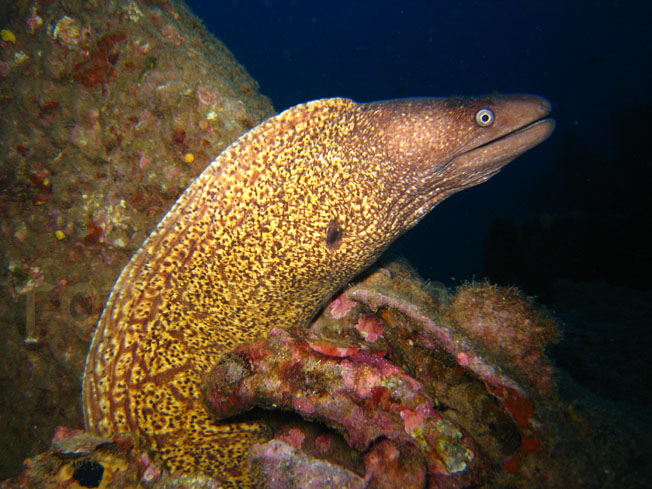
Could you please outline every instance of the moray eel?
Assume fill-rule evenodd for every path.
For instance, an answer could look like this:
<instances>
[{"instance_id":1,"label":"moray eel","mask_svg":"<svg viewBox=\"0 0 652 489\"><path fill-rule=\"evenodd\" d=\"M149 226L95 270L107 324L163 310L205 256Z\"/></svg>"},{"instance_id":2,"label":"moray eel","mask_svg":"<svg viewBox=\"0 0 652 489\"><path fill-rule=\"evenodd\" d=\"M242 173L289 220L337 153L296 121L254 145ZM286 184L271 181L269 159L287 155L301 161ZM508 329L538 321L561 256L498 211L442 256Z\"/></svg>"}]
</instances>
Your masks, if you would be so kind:
<instances>
[{"instance_id":1,"label":"moray eel","mask_svg":"<svg viewBox=\"0 0 652 489\"><path fill-rule=\"evenodd\" d=\"M531 95L498 95L481 98L430 98L397 100L363 104L340 98L318 100L293 107L255 127L230 145L186 190L126 266L111 293L92 340L83 380L83 404L86 428L102 435L130 432L144 440L155 455L170 471L201 472L229 487L247 487L253 485L245 463L250 446L269 437L263 422L239 419L233 422L212 421L203 403L202 379L221 355L239 343L259 338L274 326L306 326L334 293L376 260L395 239L416 224L433 207L451 194L486 181L514 158L546 139L554 129L553 119L542 119L551 111L547 100Z\"/></svg>"}]
</instances>

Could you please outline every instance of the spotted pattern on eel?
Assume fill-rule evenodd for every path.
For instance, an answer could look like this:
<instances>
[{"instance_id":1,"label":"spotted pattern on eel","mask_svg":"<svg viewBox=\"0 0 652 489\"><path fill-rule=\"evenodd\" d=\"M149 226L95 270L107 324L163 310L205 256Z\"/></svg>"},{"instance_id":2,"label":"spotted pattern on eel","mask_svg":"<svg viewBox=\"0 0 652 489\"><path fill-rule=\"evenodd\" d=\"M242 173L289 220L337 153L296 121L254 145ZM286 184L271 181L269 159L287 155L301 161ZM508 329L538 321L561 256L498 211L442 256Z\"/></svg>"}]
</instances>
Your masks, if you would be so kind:
<instances>
[{"instance_id":1,"label":"spotted pattern on eel","mask_svg":"<svg viewBox=\"0 0 652 489\"><path fill-rule=\"evenodd\" d=\"M229 487L248 487L253 484L245 462L251 444L268 439L265 423L246 420L217 422L210 418L203 401L202 378L223 353L237 344L263 336L273 326L306 326L337 290L375 261L397 237L415 225L431 208L453 193L487 180L509 161L546 139L553 129L548 102L532 95L496 95L482 98L423 98L360 104L340 98L318 100L293 107L255 127L230 145L186 190L126 266L111 293L92 340L83 381L83 403L86 428L102 435L130 432L144 440L153 453L170 471L201 472Z\"/></svg>"}]
</instances>

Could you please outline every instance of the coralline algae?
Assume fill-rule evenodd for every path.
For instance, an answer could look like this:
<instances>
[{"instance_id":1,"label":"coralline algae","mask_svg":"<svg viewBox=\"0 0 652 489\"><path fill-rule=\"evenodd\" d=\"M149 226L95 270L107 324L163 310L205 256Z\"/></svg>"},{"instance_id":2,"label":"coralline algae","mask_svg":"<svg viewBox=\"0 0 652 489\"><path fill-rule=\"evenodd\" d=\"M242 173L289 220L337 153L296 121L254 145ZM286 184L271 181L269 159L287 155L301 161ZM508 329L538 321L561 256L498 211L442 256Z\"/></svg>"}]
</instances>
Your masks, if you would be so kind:
<instances>
[{"instance_id":1,"label":"coralline algae","mask_svg":"<svg viewBox=\"0 0 652 489\"><path fill-rule=\"evenodd\" d=\"M476 480L479 470L474 463L477 459L471 440L451 421L445 419L434 409L432 400L424 394L422 385L399 368L377 354L355 349L348 355L329 356L312 349L310 340L297 330L288 331L276 328L270 332L269 339L238 348L217 365L208 377L207 399L219 419L240 414L255 407L291 410L307 418L319 421L342 433L351 447L366 453L377 439L387 439L400 452L403 446L408 447L416 460L427 467L430 478Z\"/></svg>"},{"instance_id":2,"label":"coralline algae","mask_svg":"<svg viewBox=\"0 0 652 489\"><path fill-rule=\"evenodd\" d=\"M262 488L311 488L336 487L363 488L566 488L603 487L615 462L611 449L575 408L556 399L555 372L545 356L545 343L559 337L551 316L516 291L484 284L465 285L456 294L420 281L406 263L400 261L376 268L333 300L307 330L274 328L266 338L234 348L205 376L205 398L218 417L245 416L252 407L264 408L269 415L273 438L252 448L248 460ZM59 429L50 451L27 461L24 475L0 485L3 489L78 483L77 477L101 477L100 487L132 488L137 483L154 489L182 486L192 488L218 487L217 482L200 476L180 476L167 473L129 436L104 439L74 430ZM524 351L529 364L543 367L544 381L531 377L528 365L521 364L515 351ZM514 343L503 355L493 349L496 334ZM297 421L296 414L300 415L316 424ZM519 337L526 346L516 346Z\"/></svg>"},{"instance_id":3,"label":"coralline algae","mask_svg":"<svg viewBox=\"0 0 652 489\"><path fill-rule=\"evenodd\" d=\"M577 473L585 469L586 455L577 455L563 469L556 456L574 442L564 409L556 397L555 372L545 354L545 347L560 337L552 316L515 290L484 284L463 285L453 296L443 289L423 284L405 262L395 262L379 268L335 298L306 332L274 329L266 340L244 345L231 352L207 377L206 397L220 419L241 414L254 407L297 412L307 419L316 420L342 433L351 447L362 452L365 460L363 478L370 479L372 466L380 473L391 473L389 458L378 456L377 452L395 451L403 462L393 483L386 479L386 487L401 487L401 477L422 473L426 478L414 480L412 487L579 487ZM268 453L263 445L257 449L257 461ZM505 342L505 351L496 347Z\"/></svg>"}]
</instances>

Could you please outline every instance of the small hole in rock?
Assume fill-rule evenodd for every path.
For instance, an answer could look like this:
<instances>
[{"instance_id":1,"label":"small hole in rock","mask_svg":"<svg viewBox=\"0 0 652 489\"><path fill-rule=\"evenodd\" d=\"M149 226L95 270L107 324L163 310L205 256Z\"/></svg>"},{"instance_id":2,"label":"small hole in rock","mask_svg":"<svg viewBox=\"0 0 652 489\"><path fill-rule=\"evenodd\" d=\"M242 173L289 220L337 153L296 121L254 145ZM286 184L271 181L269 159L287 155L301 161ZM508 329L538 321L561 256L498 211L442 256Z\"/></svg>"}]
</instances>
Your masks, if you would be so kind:
<instances>
[{"instance_id":1,"label":"small hole in rock","mask_svg":"<svg viewBox=\"0 0 652 489\"><path fill-rule=\"evenodd\" d=\"M94 488L99 486L102 480L104 468L101 464L90 460L86 460L77 465L73 474L73 478L83 487Z\"/></svg>"}]
</instances>

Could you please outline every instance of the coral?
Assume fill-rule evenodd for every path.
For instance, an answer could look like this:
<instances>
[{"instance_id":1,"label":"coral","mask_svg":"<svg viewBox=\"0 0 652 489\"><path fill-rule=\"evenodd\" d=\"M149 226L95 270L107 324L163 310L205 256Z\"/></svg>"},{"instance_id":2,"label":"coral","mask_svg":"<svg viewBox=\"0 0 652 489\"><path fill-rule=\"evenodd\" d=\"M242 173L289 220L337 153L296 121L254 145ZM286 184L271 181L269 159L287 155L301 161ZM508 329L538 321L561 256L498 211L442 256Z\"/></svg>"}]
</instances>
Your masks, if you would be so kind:
<instances>
[{"instance_id":1,"label":"coral","mask_svg":"<svg viewBox=\"0 0 652 489\"><path fill-rule=\"evenodd\" d=\"M253 471L262 482L261 487L268 489L320 489L337 488L364 489L366 485L363 479L356 474L338 465L314 458L297 449L290 444L280 440L273 440L265 444L253 446L250 452L250 461Z\"/></svg>"},{"instance_id":2,"label":"coral","mask_svg":"<svg viewBox=\"0 0 652 489\"><path fill-rule=\"evenodd\" d=\"M537 335L537 329L519 329L513 326L523 320L526 311L528 321L536 323L539 317L533 306L517 292L512 293L512 303L500 309L499 320L490 314L495 304L484 305L488 297L500 301L507 291L484 284L476 284L461 288L453 298L436 294L412 279L412 273L408 266L399 262L370 275L366 280L346 291L347 297L365 305L382 318L385 338L390 342L395 359L426 385L436 401L448 407L448 414L470 432L492 463L503 463L513 470L523 455L537 451L541 443L538 437L539 420L535 416L535 401L540 394L534 387L521 381L528 379L501 355L488 355L486 344L495 341L490 337L500 330L504 336L512 338L522 334L521 340L528 345L528 335ZM548 365L543 348L545 342L541 337L529 360L536 365ZM545 393L553 398L554 380L551 369L543 379L536 379L537 385L543 383L547 389ZM553 320L548 318L547 327L556 332Z\"/></svg>"},{"instance_id":3,"label":"coral","mask_svg":"<svg viewBox=\"0 0 652 489\"><path fill-rule=\"evenodd\" d=\"M426 474L424 469L419 463L419 456L404 448L402 454L390 440L382 440L374 445L364 458L365 474L359 475L334 463L312 457L288 443L275 439L267 443L256 445L250 450L250 462L254 470L262 481L261 487L272 489L311 489L334 488L364 489L368 488L385 489L418 489L426 487Z\"/></svg>"},{"instance_id":4,"label":"coral","mask_svg":"<svg viewBox=\"0 0 652 489\"><path fill-rule=\"evenodd\" d=\"M553 317L540 307L536 308L531 300L526 299L517 288L498 287L486 284L469 284L459 289L446 313L446 319L458 329L474 340L478 348L484 349L485 355L496 358L493 363L500 362L516 376L528 384L529 389L542 395L553 395L555 387L554 372L544 353L546 347L560 339L560 331Z\"/></svg>"},{"instance_id":5,"label":"coral","mask_svg":"<svg viewBox=\"0 0 652 489\"><path fill-rule=\"evenodd\" d=\"M443 418L433 407L432 400L424 394L422 385L379 355L356 348L339 347L336 343L332 349L314 349L311 339L298 330L288 331L276 328L271 331L268 339L237 348L222 360L208 376L207 399L215 415L220 419L237 415L255 407L278 408L295 411L305 417L318 420L342 433L350 445L359 450L368 451L376 439L388 439L399 453L406 449L413 454L410 458L422 470L426 467L431 480L445 479L445 487L456 487L463 482L467 484L481 479L481 463L471 441L454 423ZM333 357L323 351L335 351Z\"/></svg>"},{"instance_id":6,"label":"coral","mask_svg":"<svg viewBox=\"0 0 652 489\"><path fill-rule=\"evenodd\" d=\"M351 447L363 451L365 480L372 480L372 466L380 474L397 473L397 480L415 474L414 487L423 487L416 474L425 473L427 487L466 487L469 483L482 487L585 487L582 481L597 480L595 465L609 463L607 458L595 458L602 441L587 432L586 421L557 400L555 372L545 354L545 346L559 338L558 326L550 314L517 291L481 283L464 285L454 295L439 287L421 282L406 263L399 261L374 269L331 301L307 331L273 329L268 338L236 348L207 376L206 399L220 419L240 414L254 407L292 411L310 420L316 420L342 433ZM292 444L295 450L284 452L284 456L295 459L294 466L304 460L303 435L288 433L277 438Z\"/></svg>"}]
</instances>

